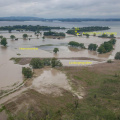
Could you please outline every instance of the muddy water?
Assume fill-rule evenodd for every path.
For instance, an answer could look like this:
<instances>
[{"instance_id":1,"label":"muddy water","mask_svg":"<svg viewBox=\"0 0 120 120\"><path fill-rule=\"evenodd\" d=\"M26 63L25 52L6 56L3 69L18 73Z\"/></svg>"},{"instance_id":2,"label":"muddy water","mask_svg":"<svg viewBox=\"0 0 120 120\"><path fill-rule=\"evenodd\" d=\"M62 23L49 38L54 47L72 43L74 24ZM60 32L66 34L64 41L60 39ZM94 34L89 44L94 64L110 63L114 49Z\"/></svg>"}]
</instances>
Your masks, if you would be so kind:
<instances>
[{"instance_id":1,"label":"muddy water","mask_svg":"<svg viewBox=\"0 0 120 120\"><path fill-rule=\"evenodd\" d=\"M61 89L70 90L71 90L71 88L68 82L66 75L59 71L51 68L46 68L43 72L41 69L42 73L42 74L33 81L32 86L34 89L41 93L47 94L60 95L61 93Z\"/></svg>"},{"instance_id":2,"label":"muddy water","mask_svg":"<svg viewBox=\"0 0 120 120\"><path fill-rule=\"evenodd\" d=\"M0 90L4 90L4 88L6 89L10 89L9 87L14 85L15 82L17 84L22 81L21 66L19 65L15 65L13 62L13 61L8 60L12 57L10 56L14 56L14 53L8 49L3 47L0 47Z\"/></svg>"},{"instance_id":3,"label":"muddy water","mask_svg":"<svg viewBox=\"0 0 120 120\"><path fill-rule=\"evenodd\" d=\"M115 53L118 51L120 51L119 44L120 46L120 42L118 39L116 44L115 49L112 54L110 52L110 54L99 55L95 52L90 51L86 50L83 50L70 47L67 46L68 42L73 41L79 42L80 43L84 43L86 47L91 43L95 43L99 45L105 41L107 41L110 39L104 39L96 37L90 36L90 38L86 38L85 36L81 37L75 37L67 35L68 36L64 39L59 39L61 40L55 39L44 38L46 39L44 40L43 41L42 36L39 36L39 38L36 37L33 32L29 32L27 33L29 36L32 35L32 39L30 40L23 40L22 37L22 35L27 32L18 33L20 32L17 32L11 33L3 32L2 35L7 38L10 38L10 35L15 35L15 36L20 39L17 41L9 39L7 39L8 43L8 47L6 48L0 46L0 89L1 89L7 86L11 86L15 83L22 82L23 78L22 77L21 70L22 66L18 65L15 65L12 61L8 60L12 57L59 57L57 58L64 57L87 57L96 58L109 59L107 58L112 57L114 58ZM35 48L33 47L40 48L37 50L20 50L21 46L23 48ZM57 47L59 48L59 52L56 54L55 54L52 52L55 47ZM22 55L19 56L17 55L18 53ZM110 55L111 54L111 57Z\"/></svg>"},{"instance_id":4,"label":"muddy water","mask_svg":"<svg viewBox=\"0 0 120 120\"><path fill-rule=\"evenodd\" d=\"M24 32L20 33L18 32L8 33L4 31L2 32L1 30L0 34L7 38L10 38L10 35L15 35L15 36L20 39L17 41L9 39L7 39L8 45L7 49L1 46L0 47L0 90L4 89L8 89L15 84L21 83L23 80L21 72L22 66L14 64L11 60L10 62L9 59L12 57L59 57L57 58L64 57L86 57L106 59L113 59L115 55L116 52L120 51L120 39L117 39L117 44L116 42L115 49L112 53L108 53L103 55L99 55L95 52L93 52L86 50L82 50L70 47L67 46L68 42L71 41L75 41L80 43L84 43L86 47L91 43L94 43L99 45L105 41L107 41L110 39L104 39L96 37L90 36L90 38L86 38L85 36L81 37L75 37L71 35L66 35L68 36L64 39L59 39L61 40L55 39L44 38L46 39L44 40L43 41L42 36L39 36L38 40L37 37L32 32ZM112 29L111 29L106 32L118 32L118 37L120 36L120 32L119 30L120 26L116 23L112 24L111 22L105 22L103 25L103 22L94 23L92 22L71 23L65 23L67 22L63 23L59 23L59 26L64 27L64 26L69 28L70 27L78 27L96 25L112 26ZM30 22L20 22L22 23L16 22L9 22L11 23L4 22L0 22L0 26L10 25L21 24L26 24L28 25L32 23ZM33 25L37 25L38 23L42 25L58 26L58 23L42 22L33 22L32 26ZM32 36L31 40L23 40L21 36L25 33L29 34L27 35L32 35ZM40 49L36 50L19 50L20 47L25 48L31 48L36 47ZM55 54L52 52L55 47L58 47L60 51L56 54ZM17 55L18 53L22 55L19 56ZM65 65L66 64L65 62L67 61L64 61Z\"/></svg>"}]
</instances>

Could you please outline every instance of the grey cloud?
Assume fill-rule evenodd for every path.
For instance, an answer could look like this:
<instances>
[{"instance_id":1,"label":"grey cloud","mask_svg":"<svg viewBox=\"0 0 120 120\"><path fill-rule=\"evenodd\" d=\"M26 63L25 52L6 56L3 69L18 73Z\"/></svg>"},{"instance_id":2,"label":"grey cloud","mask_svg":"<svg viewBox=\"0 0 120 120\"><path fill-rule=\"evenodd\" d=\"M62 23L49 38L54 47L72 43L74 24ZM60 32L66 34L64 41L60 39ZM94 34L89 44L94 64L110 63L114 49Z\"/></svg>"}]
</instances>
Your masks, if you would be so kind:
<instances>
[{"instance_id":1,"label":"grey cloud","mask_svg":"<svg viewBox=\"0 0 120 120\"><path fill-rule=\"evenodd\" d=\"M77 18L84 17L88 18L89 17L93 18L97 17L106 17L110 18L111 16L115 18L120 17L120 10L119 12L120 5L120 1L116 0L98 0L100 1L94 0L56 0L4 0L0 0L0 15L1 17L6 16L33 16L37 17L54 18L59 18L63 17L70 18L75 17Z\"/></svg>"}]
</instances>

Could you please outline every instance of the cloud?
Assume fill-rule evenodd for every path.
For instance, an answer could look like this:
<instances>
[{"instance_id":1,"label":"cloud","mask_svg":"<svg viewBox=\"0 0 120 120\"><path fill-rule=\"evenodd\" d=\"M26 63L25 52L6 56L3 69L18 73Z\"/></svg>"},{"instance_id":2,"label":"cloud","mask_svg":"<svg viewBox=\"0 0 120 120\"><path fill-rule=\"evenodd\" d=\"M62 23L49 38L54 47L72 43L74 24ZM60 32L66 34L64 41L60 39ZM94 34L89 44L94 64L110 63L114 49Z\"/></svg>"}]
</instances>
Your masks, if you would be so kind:
<instances>
[{"instance_id":1,"label":"cloud","mask_svg":"<svg viewBox=\"0 0 120 120\"><path fill-rule=\"evenodd\" d=\"M31 16L35 17L52 18L63 18L61 17L68 18L90 18L111 18L111 17L115 18L119 18L120 14L119 7L120 9L120 1L116 0L99 0L101 1L93 0L55 0L0 0L0 17L9 16Z\"/></svg>"}]
</instances>

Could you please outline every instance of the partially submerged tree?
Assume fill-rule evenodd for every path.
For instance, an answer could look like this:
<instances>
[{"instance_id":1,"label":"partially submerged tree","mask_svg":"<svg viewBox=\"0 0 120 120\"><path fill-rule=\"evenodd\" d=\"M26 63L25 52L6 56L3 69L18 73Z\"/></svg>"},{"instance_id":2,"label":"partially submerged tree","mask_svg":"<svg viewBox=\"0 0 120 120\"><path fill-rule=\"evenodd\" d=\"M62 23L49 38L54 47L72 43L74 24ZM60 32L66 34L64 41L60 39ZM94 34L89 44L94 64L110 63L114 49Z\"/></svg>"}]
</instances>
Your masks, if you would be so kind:
<instances>
[{"instance_id":1,"label":"partially submerged tree","mask_svg":"<svg viewBox=\"0 0 120 120\"><path fill-rule=\"evenodd\" d=\"M110 34L110 38L114 38L115 37L114 34Z\"/></svg>"},{"instance_id":2,"label":"partially submerged tree","mask_svg":"<svg viewBox=\"0 0 120 120\"><path fill-rule=\"evenodd\" d=\"M51 64L51 59L49 58L45 58L43 59L44 63L44 66L50 66Z\"/></svg>"},{"instance_id":3,"label":"partially submerged tree","mask_svg":"<svg viewBox=\"0 0 120 120\"><path fill-rule=\"evenodd\" d=\"M39 34L36 34L38 40L38 38Z\"/></svg>"},{"instance_id":4,"label":"partially submerged tree","mask_svg":"<svg viewBox=\"0 0 120 120\"><path fill-rule=\"evenodd\" d=\"M44 41L45 37L45 36L42 37Z\"/></svg>"},{"instance_id":5,"label":"partially submerged tree","mask_svg":"<svg viewBox=\"0 0 120 120\"><path fill-rule=\"evenodd\" d=\"M115 56L115 59L120 60L120 52L117 52Z\"/></svg>"},{"instance_id":6,"label":"partially submerged tree","mask_svg":"<svg viewBox=\"0 0 120 120\"><path fill-rule=\"evenodd\" d=\"M93 33L93 36L96 36L96 33Z\"/></svg>"},{"instance_id":7,"label":"partially submerged tree","mask_svg":"<svg viewBox=\"0 0 120 120\"><path fill-rule=\"evenodd\" d=\"M10 37L12 40L16 38L14 37L16 36L12 35Z\"/></svg>"},{"instance_id":8,"label":"partially submerged tree","mask_svg":"<svg viewBox=\"0 0 120 120\"><path fill-rule=\"evenodd\" d=\"M90 35L87 33L86 32L86 36L88 39Z\"/></svg>"},{"instance_id":9,"label":"partially submerged tree","mask_svg":"<svg viewBox=\"0 0 120 120\"><path fill-rule=\"evenodd\" d=\"M25 39L29 36L27 34L23 34L23 39Z\"/></svg>"},{"instance_id":10,"label":"partially submerged tree","mask_svg":"<svg viewBox=\"0 0 120 120\"><path fill-rule=\"evenodd\" d=\"M55 59L57 58L52 58L51 63L52 67L58 66L62 66L62 62L61 64L60 60Z\"/></svg>"},{"instance_id":11,"label":"partially submerged tree","mask_svg":"<svg viewBox=\"0 0 120 120\"><path fill-rule=\"evenodd\" d=\"M44 63L43 60L38 59L40 58L32 58L32 60L30 62L30 66L33 66L31 67L35 69L39 68L43 68L44 67Z\"/></svg>"},{"instance_id":12,"label":"partially submerged tree","mask_svg":"<svg viewBox=\"0 0 120 120\"><path fill-rule=\"evenodd\" d=\"M4 37L1 35L0 38L1 39Z\"/></svg>"},{"instance_id":13,"label":"partially submerged tree","mask_svg":"<svg viewBox=\"0 0 120 120\"><path fill-rule=\"evenodd\" d=\"M27 78L31 78L33 74L33 73L31 69L32 68L27 67L26 69L26 67L22 67L22 74Z\"/></svg>"},{"instance_id":14,"label":"partially submerged tree","mask_svg":"<svg viewBox=\"0 0 120 120\"><path fill-rule=\"evenodd\" d=\"M90 45L89 43L88 50L91 50L96 51L96 50L98 46L99 45L93 44L91 43Z\"/></svg>"},{"instance_id":15,"label":"partially submerged tree","mask_svg":"<svg viewBox=\"0 0 120 120\"><path fill-rule=\"evenodd\" d=\"M1 43L1 45L6 46L7 44L7 39L6 38L2 38Z\"/></svg>"},{"instance_id":16,"label":"partially submerged tree","mask_svg":"<svg viewBox=\"0 0 120 120\"><path fill-rule=\"evenodd\" d=\"M56 53L60 50L58 48L54 48L53 52Z\"/></svg>"}]
</instances>

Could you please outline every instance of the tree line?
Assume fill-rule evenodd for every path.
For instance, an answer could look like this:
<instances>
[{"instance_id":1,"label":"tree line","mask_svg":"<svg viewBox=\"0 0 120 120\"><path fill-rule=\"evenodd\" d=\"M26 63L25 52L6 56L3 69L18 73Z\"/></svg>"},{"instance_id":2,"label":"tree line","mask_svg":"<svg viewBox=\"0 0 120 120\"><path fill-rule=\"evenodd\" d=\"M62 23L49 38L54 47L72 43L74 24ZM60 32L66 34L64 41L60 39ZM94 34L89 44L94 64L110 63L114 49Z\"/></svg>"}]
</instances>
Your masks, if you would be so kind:
<instances>
[{"instance_id":1,"label":"tree line","mask_svg":"<svg viewBox=\"0 0 120 120\"><path fill-rule=\"evenodd\" d=\"M87 32L98 31L111 29L109 27L95 26L90 26L92 27L87 27L77 28L77 33L82 32ZM76 27L75 29L74 27L66 32L69 34L76 35L76 31L75 33L76 29Z\"/></svg>"},{"instance_id":2,"label":"tree line","mask_svg":"<svg viewBox=\"0 0 120 120\"><path fill-rule=\"evenodd\" d=\"M98 47L98 46L99 45L95 44L92 43L88 45L88 50L96 51L101 54L102 53L106 53L111 51L112 49L113 51L113 45L115 45L116 41L117 40L113 38L107 42L105 42ZM67 44L73 47L79 47L83 49L85 49L84 43L80 43L73 41L71 41ZM98 48L98 49L97 50L97 48Z\"/></svg>"},{"instance_id":3,"label":"tree line","mask_svg":"<svg viewBox=\"0 0 120 120\"><path fill-rule=\"evenodd\" d=\"M44 32L44 36L61 36L65 37L65 33L61 32L60 33L56 32L48 31L49 32Z\"/></svg>"},{"instance_id":4,"label":"tree line","mask_svg":"<svg viewBox=\"0 0 120 120\"><path fill-rule=\"evenodd\" d=\"M35 31L33 32L38 31L44 30L42 31L46 30L57 29L67 29L64 27L56 27L42 26L38 25L34 26L30 25L17 25L13 26L8 26L0 27L0 30L8 30L10 32L13 30L20 31L24 31L22 30L29 31Z\"/></svg>"},{"instance_id":5,"label":"tree line","mask_svg":"<svg viewBox=\"0 0 120 120\"><path fill-rule=\"evenodd\" d=\"M55 58L50 59L52 58L46 58L42 59L38 58L32 58L29 65L30 67L25 67L22 68L22 74L27 78L31 78L33 74L32 69L30 68L31 67L34 69L40 69L44 67L45 66L50 66L54 68L54 67L59 66L59 67L62 66L62 63L60 62L61 61Z\"/></svg>"}]
</instances>

